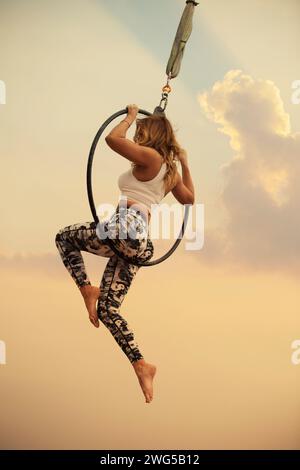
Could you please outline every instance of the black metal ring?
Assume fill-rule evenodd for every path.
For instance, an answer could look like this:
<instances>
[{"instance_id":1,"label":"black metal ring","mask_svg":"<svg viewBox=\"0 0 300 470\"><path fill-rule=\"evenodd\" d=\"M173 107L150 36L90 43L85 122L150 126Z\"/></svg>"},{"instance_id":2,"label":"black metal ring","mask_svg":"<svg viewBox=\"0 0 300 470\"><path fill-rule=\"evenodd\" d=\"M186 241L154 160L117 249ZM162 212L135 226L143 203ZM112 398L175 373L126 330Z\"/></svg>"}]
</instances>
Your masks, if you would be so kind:
<instances>
[{"instance_id":1,"label":"black metal ring","mask_svg":"<svg viewBox=\"0 0 300 470\"><path fill-rule=\"evenodd\" d=\"M94 202L92 187L92 167L94 154L100 138L107 126L115 119L121 115L128 113L126 108L115 113L104 122L99 129L92 143L89 154L87 168L87 190L89 203L92 214L97 225L99 222ZM120 257L129 263L139 266L152 266L160 263L168 258L175 250L179 244L184 234L187 222L190 206L189 204L186 204L184 214L182 226L179 234L175 242L166 254L155 260L142 262L144 261L135 260L120 253L109 238L105 239L114 252ZM148 116L153 114L150 112L140 109L138 113Z\"/></svg>"}]
</instances>

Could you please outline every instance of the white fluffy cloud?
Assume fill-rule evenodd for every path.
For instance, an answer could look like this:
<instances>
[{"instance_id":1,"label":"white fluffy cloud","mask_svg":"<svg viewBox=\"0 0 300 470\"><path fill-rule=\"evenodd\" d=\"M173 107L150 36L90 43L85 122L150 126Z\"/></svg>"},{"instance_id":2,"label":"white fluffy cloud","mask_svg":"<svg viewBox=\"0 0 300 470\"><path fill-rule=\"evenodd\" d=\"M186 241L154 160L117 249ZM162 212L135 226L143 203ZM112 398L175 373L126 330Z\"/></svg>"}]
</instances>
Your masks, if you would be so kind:
<instances>
[{"instance_id":1,"label":"white fluffy cloud","mask_svg":"<svg viewBox=\"0 0 300 470\"><path fill-rule=\"evenodd\" d=\"M300 216L300 133L291 133L289 115L285 112L278 88L269 80L255 79L239 70L234 70L227 73L222 81L215 83L211 90L198 96L199 104L209 119L220 125L219 130L230 137L230 144L235 153L231 161L221 167L224 185L220 196L227 215L226 223L214 232L207 233L203 256L219 259L221 253L231 260L263 269L281 270L300 273Z\"/></svg>"}]
</instances>

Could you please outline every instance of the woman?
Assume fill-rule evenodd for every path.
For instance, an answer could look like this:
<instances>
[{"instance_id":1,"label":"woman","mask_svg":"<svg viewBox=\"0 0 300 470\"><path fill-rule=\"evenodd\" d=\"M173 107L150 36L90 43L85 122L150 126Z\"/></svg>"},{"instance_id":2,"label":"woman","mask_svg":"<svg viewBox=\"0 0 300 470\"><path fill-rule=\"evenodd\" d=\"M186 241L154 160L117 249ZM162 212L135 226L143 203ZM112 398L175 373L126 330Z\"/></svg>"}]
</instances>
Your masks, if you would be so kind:
<instances>
[{"instance_id":1,"label":"woman","mask_svg":"<svg viewBox=\"0 0 300 470\"><path fill-rule=\"evenodd\" d=\"M109 147L131 162L132 169L120 175L118 182L121 194L115 213L102 227L117 248L131 260L141 259L146 261L152 258L154 249L149 236L148 228L151 215L151 204L158 204L170 190L181 204L194 204L194 189L188 165L186 152L180 148L168 119L163 115L154 114L143 119L137 119L134 142L126 138L126 132L135 120L138 113L138 106L129 104L126 118L113 128L105 139ZM135 340L133 332L125 319L119 313L121 304L137 272L139 267L118 257L110 247L104 237L99 236L99 228L94 221L70 225L62 229L57 233L55 241L63 262L83 296L90 320L95 327L99 327L99 319L107 327L133 366L147 403L153 400L153 379L156 372L156 366L146 362ZM109 258L99 288L91 284L85 269L81 251L85 251ZM177 170L177 161L181 162L182 178ZM126 198L126 204L120 203ZM128 236L124 238L124 229ZM131 234L134 226L134 235Z\"/></svg>"}]
</instances>

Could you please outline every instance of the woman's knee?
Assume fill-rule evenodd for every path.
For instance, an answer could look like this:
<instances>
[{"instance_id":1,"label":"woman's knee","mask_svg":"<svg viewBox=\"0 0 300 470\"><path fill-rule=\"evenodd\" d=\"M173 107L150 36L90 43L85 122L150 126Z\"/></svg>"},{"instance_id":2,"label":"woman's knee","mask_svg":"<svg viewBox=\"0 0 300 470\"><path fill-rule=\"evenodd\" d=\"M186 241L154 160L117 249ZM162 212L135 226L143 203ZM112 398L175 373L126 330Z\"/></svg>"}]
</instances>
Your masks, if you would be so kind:
<instances>
[{"instance_id":1,"label":"woman's knee","mask_svg":"<svg viewBox=\"0 0 300 470\"><path fill-rule=\"evenodd\" d=\"M55 244L58 245L58 244L61 240L61 236L62 232L60 229L56 234L55 237Z\"/></svg>"},{"instance_id":2,"label":"woman's knee","mask_svg":"<svg viewBox=\"0 0 300 470\"><path fill-rule=\"evenodd\" d=\"M65 226L64 228L62 228L56 233L55 240L56 245L61 241L62 237L63 234L66 228Z\"/></svg>"}]
</instances>

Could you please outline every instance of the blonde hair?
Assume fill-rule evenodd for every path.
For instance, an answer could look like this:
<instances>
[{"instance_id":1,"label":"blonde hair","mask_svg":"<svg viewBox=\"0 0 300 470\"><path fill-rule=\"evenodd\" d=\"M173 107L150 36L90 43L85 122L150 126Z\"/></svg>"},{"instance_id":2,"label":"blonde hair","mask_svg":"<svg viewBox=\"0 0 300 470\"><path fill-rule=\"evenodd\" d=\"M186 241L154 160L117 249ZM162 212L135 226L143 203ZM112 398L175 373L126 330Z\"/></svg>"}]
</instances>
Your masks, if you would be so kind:
<instances>
[{"instance_id":1,"label":"blonde hair","mask_svg":"<svg viewBox=\"0 0 300 470\"><path fill-rule=\"evenodd\" d=\"M142 119L136 119L136 131L133 139L136 143L153 148L159 152L162 156L167 168L164 177L165 194L176 184L177 162L179 161L178 156L181 150L180 146L176 139L174 131L170 122L164 115L153 114ZM132 166L136 166L133 162Z\"/></svg>"}]
</instances>

